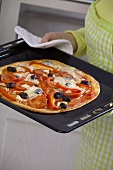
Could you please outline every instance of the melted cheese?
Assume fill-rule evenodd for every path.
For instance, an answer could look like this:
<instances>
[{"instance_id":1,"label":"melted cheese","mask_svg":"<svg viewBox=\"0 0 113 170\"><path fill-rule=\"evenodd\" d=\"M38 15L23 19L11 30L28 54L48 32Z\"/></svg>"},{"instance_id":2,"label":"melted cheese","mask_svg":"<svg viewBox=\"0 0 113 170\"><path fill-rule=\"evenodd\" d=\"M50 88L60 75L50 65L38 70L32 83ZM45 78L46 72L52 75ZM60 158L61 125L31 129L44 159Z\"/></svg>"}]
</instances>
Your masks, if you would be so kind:
<instances>
[{"instance_id":1,"label":"melted cheese","mask_svg":"<svg viewBox=\"0 0 113 170\"><path fill-rule=\"evenodd\" d=\"M26 79L24 80L29 81L35 84L39 84L39 83L38 79L31 79L31 76L35 74L29 74L26 78Z\"/></svg>"},{"instance_id":2,"label":"melted cheese","mask_svg":"<svg viewBox=\"0 0 113 170\"><path fill-rule=\"evenodd\" d=\"M63 86L71 88L75 88L79 89L78 85L77 87L76 84L76 83L74 79L72 79L70 80L64 77L58 77L60 76L56 77L55 78L54 82L57 83L58 82ZM68 86L66 85L68 82Z\"/></svg>"},{"instance_id":3,"label":"melted cheese","mask_svg":"<svg viewBox=\"0 0 113 170\"><path fill-rule=\"evenodd\" d=\"M28 67L31 71L31 72L36 68L34 67L31 65L32 66L28 66Z\"/></svg>"},{"instance_id":4,"label":"melted cheese","mask_svg":"<svg viewBox=\"0 0 113 170\"><path fill-rule=\"evenodd\" d=\"M60 102L58 102L57 104L58 108L62 102L63 103L67 105L68 103L69 102L62 101Z\"/></svg>"},{"instance_id":5,"label":"melted cheese","mask_svg":"<svg viewBox=\"0 0 113 170\"><path fill-rule=\"evenodd\" d=\"M26 99L22 99L18 94L16 97L16 99L22 101L26 101Z\"/></svg>"},{"instance_id":6,"label":"melted cheese","mask_svg":"<svg viewBox=\"0 0 113 170\"><path fill-rule=\"evenodd\" d=\"M18 77L19 78L20 78L26 75L26 73L15 73L14 75ZM28 73L27 72L27 74L28 74Z\"/></svg>"},{"instance_id":7,"label":"melted cheese","mask_svg":"<svg viewBox=\"0 0 113 170\"><path fill-rule=\"evenodd\" d=\"M30 99L30 97L36 97L38 94L35 93L35 90L38 88L34 86L31 87L24 92L27 93Z\"/></svg>"},{"instance_id":8,"label":"melted cheese","mask_svg":"<svg viewBox=\"0 0 113 170\"><path fill-rule=\"evenodd\" d=\"M29 85L25 84L21 86L25 88L28 90L23 91L28 94L29 98L34 98L39 95L42 95L40 94L35 93L35 90L38 88L34 86L30 87ZM21 101L25 101L25 99L22 99L18 94L16 98L17 99Z\"/></svg>"},{"instance_id":9,"label":"melted cheese","mask_svg":"<svg viewBox=\"0 0 113 170\"><path fill-rule=\"evenodd\" d=\"M17 66L19 67L16 67L17 72L21 71L24 72L26 70L24 68Z\"/></svg>"}]
</instances>

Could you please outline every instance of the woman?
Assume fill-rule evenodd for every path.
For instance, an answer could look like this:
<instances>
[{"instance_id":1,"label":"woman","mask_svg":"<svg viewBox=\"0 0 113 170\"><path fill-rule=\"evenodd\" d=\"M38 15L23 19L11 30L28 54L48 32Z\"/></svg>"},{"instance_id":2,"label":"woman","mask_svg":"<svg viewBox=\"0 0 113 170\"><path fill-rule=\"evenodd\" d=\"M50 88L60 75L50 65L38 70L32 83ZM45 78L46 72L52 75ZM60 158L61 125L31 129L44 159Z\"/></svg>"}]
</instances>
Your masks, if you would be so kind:
<instances>
[{"instance_id":1,"label":"woman","mask_svg":"<svg viewBox=\"0 0 113 170\"><path fill-rule=\"evenodd\" d=\"M85 28L80 29L75 31L71 31L71 30L64 32L55 32L44 34L46 35L42 37L42 43L45 42L55 39L66 39L70 41L72 43L73 47L73 52L76 57L82 57L85 53L87 58L87 59L90 63L99 67L109 72L113 73L113 0L96 0L96 1L92 3L90 7L86 16L85 23ZM82 139L81 146L79 154L77 158L75 169L78 170L113 170L113 116L112 112L109 113L87 124L82 127Z\"/></svg>"}]
</instances>

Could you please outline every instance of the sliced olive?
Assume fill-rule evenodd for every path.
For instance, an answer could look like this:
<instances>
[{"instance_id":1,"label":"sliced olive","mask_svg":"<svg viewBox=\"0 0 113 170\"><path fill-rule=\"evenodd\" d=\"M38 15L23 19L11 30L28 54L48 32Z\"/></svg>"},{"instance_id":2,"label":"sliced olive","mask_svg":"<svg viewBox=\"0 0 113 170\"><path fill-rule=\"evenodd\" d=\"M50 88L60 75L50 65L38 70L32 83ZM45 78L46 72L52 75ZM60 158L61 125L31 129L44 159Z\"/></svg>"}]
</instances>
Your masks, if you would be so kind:
<instances>
[{"instance_id":1,"label":"sliced olive","mask_svg":"<svg viewBox=\"0 0 113 170\"><path fill-rule=\"evenodd\" d=\"M64 109L68 108L66 107L68 106L64 103L60 103L60 107Z\"/></svg>"},{"instance_id":2,"label":"sliced olive","mask_svg":"<svg viewBox=\"0 0 113 170\"><path fill-rule=\"evenodd\" d=\"M34 80L34 79L38 79L38 76L36 75L31 75L31 79Z\"/></svg>"},{"instance_id":3,"label":"sliced olive","mask_svg":"<svg viewBox=\"0 0 113 170\"><path fill-rule=\"evenodd\" d=\"M57 92L54 94L54 98L57 99L62 98L63 97L63 93L61 92Z\"/></svg>"},{"instance_id":4,"label":"sliced olive","mask_svg":"<svg viewBox=\"0 0 113 170\"><path fill-rule=\"evenodd\" d=\"M19 93L19 96L23 99L27 99L29 97L27 93L23 92Z\"/></svg>"},{"instance_id":5,"label":"sliced olive","mask_svg":"<svg viewBox=\"0 0 113 170\"><path fill-rule=\"evenodd\" d=\"M43 90L42 92L42 89L38 88L40 89L36 89L35 92L37 94L42 94Z\"/></svg>"},{"instance_id":6,"label":"sliced olive","mask_svg":"<svg viewBox=\"0 0 113 170\"><path fill-rule=\"evenodd\" d=\"M71 98L69 96L65 95L62 96L64 97L62 97L64 101L69 102L71 101Z\"/></svg>"},{"instance_id":7,"label":"sliced olive","mask_svg":"<svg viewBox=\"0 0 113 170\"><path fill-rule=\"evenodd\" d=\"M64 77L69 80L73 79L69 76Z\"/></svg>"},{"instance_id":8,"label":"sliced olive","mask_svg":"<svg viewBox=\"0 0 113 170\"><path fill-rule=\"evenodd\" d=\"M90 82L86 80L84 80L80 83L83 84L90 86Z\"/></svg>"},{"instance_id":9,"label":"sliced olive","mask_svg":"<svg viewBox=\"0 0 113 170\"><path fill-rule=\"evenodd\" d=\"M7 66L7 71L12 72L16 72L16 68L11 66L9 66L8 68Z\"/></svg>"},{"instance_id":10,"label":"sliced olive","mask_svg":"<svg viewBox=\"0 0 113 170\"><path fill-rule=\"evenodd\" d=\"M73 84L69 83L64 84L68 87L73 86L71 85Z\"/></svg>"},{"instance_id":11,"label":"sliced olive","mask_svg":"<svg viewBox=\"0 0 113 170\"><path fill-rule=\"evenodd\" d=\"M53 75L54 74L50 73L49 72L48 77L53 77Z\"/></svg>"},{"instance_id":12,"label":"sliced olive","mask_svg":"<svg viewBox=\"0 0 113 170\"><path fill-rule=\"evenodd\" d=\"M14 88L15 86L16 85L12 82L9 82L6 87L9 88Z\"/></svg>"}]
</instances>

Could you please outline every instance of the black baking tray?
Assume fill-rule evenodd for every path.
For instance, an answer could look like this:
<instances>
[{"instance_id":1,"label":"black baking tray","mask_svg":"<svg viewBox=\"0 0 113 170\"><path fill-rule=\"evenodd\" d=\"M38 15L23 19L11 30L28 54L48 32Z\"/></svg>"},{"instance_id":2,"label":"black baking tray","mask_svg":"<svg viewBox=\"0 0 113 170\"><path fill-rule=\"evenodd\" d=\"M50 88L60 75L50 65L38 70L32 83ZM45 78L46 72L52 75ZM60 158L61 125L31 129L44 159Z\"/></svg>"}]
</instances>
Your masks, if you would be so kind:
<instances>
[{"instance_id":1,"label":"black baking tray","mask_svg":"<svg viewBox=\"0 0 113 170\"><path fill-rule=\"evenodd\" d=\"M105 114L109 111L113 110L113 104L112 106L113 96L113 75L88 63L84 61L66 53L59 50L53 47L45 49L33 48L29 47L22 39L20 39L1 45L0 48L0 66L1 66L15 62L27 60L40 59L50 59L57 60L64 63L77 68L91 75L98 81L99 81L101 89L100 94L95 100L84 106L78 109L58 114L42 114L29 111L16 106L5 100L1 98L0 97L0 102L6 105L7 106L12 108L24 115L36 121L57 132L63 133L67 133L91 121Z\"/></svg>"}]
</instances>

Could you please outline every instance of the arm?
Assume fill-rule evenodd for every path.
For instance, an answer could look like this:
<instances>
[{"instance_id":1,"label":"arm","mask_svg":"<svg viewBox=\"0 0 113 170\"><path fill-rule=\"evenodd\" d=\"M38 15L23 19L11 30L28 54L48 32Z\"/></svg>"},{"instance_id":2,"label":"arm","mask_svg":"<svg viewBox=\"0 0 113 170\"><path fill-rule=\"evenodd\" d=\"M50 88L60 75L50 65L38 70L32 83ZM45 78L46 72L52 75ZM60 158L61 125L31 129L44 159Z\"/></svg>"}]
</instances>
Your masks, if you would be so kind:
<instances>
[{"instance_id":1,"label":"arm","mask_svg":"<svg viewBox=\"0 0 113 170\"><path fill-rule=\"evenodd\" d=\"M76 41L77 45L77 47L78 47L76 51L74 51L74 55L80 58L81 57L86 54L86 49L85 34L85 28L81 28L81 29L75 31L71 31L71 30L65 32L71 33Z\"/></svg>"}]
</instances>

